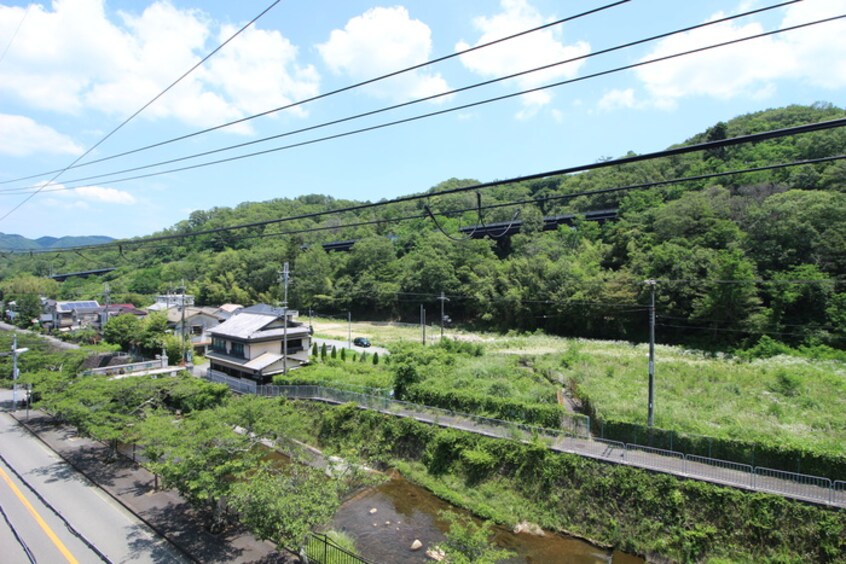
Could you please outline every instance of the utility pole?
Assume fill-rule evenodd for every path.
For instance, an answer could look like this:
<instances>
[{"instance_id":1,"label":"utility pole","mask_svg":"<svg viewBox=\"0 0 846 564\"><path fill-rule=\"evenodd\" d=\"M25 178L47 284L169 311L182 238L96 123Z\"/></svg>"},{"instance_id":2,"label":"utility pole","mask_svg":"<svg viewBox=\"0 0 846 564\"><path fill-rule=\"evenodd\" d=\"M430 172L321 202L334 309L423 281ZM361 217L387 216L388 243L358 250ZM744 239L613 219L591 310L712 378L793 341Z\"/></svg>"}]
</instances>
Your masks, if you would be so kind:
<instances>
[{"instance_id":1,"label":"utility pole","mask_svg":"<svg viewBox=\"0 0 846 564\"><path fill-rule=\"evenodd\" d=\"M188 356L186 346L185 316L185 280L182 278L181 293L181 344L183 365L187 364L188 360Z\"/></svg>"},{"instance_id":2,"label":"utility pole","mask_svg":"<svg viewBox=\"0 0 846 564\"><path fill-rule=\"evenodd\" d=\"M442 290L439 299L441 303L441 321L440 325L441 333L440 337L442 341L444 338L444 333L445 317L444 306L446 301L449 301L449 299L445 297L445 295Z\"/></svg>"},{"instance_id":3,"label":"utility pole","mask_svg":"<svg viewBox=\"0 0 846 564\"><path fill-rule=\"evenodd\" d=\"M648 375L648 417L647 424L650 429L654 426L654 356L655 334L655 302L656 280L650 279L643 282L650 287L650 304L649 308L650 318L650 327L649 331L650 335L649 350Z\"/></svg>"},{"instance_id":4,"label":"utility pole","mask_svg":"<svg viewBox=\"0 0 846 564\"><path fill-rule=\"evenodd\" d=\"M352 349L351 328L351 311L348 311L348 349Z\"/></svg>"},{"instance_id":5,"label":"utility pole","mask_svg":"<svg viewBox=\"0 0 846 564\"><path fill-rule=\"evenodd\" d=\"M280 281L282 281L284 290L282 303L284 320L283 321L283 374L287 377L288 365L287 367L288 345L287 331L288 327L288 292L289 270L289 263L285 261L281 275Z\"/></svg>"},{"instance_id":6,"label":"utility pole","mask_svg":"<svg viewBox=\"0 0 846 564\"><path fill-rule=\"evenodd\" d=\"M7 353L5 356L9 354L13 357L13 392L12 411L17 410L17 381L19 376L19 372L17 364L18 355L26 352L30 349L26 348L17 349L17 335L14 333L11 353Z\"/></svg>"},{"instance_id":7,"label":"utility pole","mask_svg":"<svg viewBox=\"0 0 846 564\"><path fill-rule=\"evenodd\" d=\"M109 317L110 295L110 287L107 281L104 284L104 291L105 307L103 315L101 321L101 334L105 325L108 321Z\"/></svg>"},{"instance_id":8,"label":"utility pole","mask_svg":"<svg viewBox=\"0 0 846 564\"><path fill-rule=\"evenodd\" d=\"M425 347L426 344L426 340L425 317L425 310L423 304L421 304L420 309L420 321L422 332L422 342Z\"/></svg>"}]
</instances>

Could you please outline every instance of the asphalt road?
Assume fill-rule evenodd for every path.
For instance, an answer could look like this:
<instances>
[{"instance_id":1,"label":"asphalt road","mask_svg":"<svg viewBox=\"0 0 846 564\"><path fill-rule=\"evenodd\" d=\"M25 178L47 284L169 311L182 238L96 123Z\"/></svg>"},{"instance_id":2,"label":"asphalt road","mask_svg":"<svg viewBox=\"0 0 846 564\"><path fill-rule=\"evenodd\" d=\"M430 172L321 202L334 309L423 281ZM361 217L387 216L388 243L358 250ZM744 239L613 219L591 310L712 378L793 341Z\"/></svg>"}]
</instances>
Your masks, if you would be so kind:
<instances>
[{"instance_id":1,"label":"asphalt road","mask_svg":"<svg viewBox=\"0 0 846 564\"><path fill-rule=\"evenodd\" d=\"M50 342L54 347L60 350L71 350L78 349L81 347L76 344L63 341L49 335L44 335L39 333L38 335ZM0 330L5 331L11 331L23 333L34 333L31 331L25 330L5 322L0 321Z\"/></svg>"},{"instance_id":2,"label":"asphalt road","mask_svg":"<svg viewBox=\"0 0 846 564\"><path fill-rule=\"evenodd\" d=\"M332 346L335 346L338 351L343 348L345 349L352 350L359 353L363 352L367 352L369 357L376 351L381 357L389 353L386 348L375 346L367 347L349 346L348 340L336 340L330 339L314 338L313 342L317 343L319 349L325 342L330 351Z\"/></svg>"},{"instance_id":3,"label":"asphalt road","mask_svg":"<svg viewBox=\"0 0 846 564\"><path fill-rule=\"evenodd\" d=\"M0 506L7 517L0 516L0 561L11 564L31 562L23 546L27 546L36 562L79 562L176 563L185 561L172 546L68 465L18 424L5 412L10 406L11 391L0 390L4 411L0 412Z\"/></svg>"}]
</instances>

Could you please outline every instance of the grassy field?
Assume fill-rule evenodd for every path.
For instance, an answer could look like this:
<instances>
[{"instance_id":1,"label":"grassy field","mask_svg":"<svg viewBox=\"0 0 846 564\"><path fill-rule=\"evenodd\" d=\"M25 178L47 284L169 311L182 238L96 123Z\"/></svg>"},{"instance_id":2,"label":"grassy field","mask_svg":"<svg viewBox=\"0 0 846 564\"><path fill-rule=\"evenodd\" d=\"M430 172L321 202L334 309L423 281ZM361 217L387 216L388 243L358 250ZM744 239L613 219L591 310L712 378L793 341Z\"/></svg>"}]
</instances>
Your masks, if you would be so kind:
<instances>
[{"instance_id":1,"label":"grassy field","mask_svg":"<svg viewBox=\"0 0 846 564\"><path fill-rule=\"evenodd\" d=\"M846 455L846 363L781 356L763 360L743 361L732 357L659 345L656 349L655 425L660 429L772 445L841 457ZM547 404L554 401L556 389L566 387L590 402L598 418L644 425L647 415L647 346L621 342L566 339L542 335L498 335L447 330L447 337L482 344L485 355L460 361L451 369L423 381L434 389L474 390L482 394ZM420 327L402 324L355 322L352 333L369 337L374 343L387 346L402 341L420 341ZM338 379L361 385L390 386L389 368L382 365L375 370L336 368L315 373L315 380L326 381ZM347 325L336 320L315 320L316 334L328 337L346 335ZM438 327L427 328L427 334L439 339Z\"/></svg>"},{"instance_id":2,"label":"grassy field","mask_svg":"<svg viewBox=\"0 0 846 564\"><path fill-rule=\"evenodd\" d=\"M658 346L656 350L655 387L655 425L661 428L721 438L746 440L841 456L846 455L846 365L835 361L817 361L791 357L777 357L749 362L712 356L679 348ZM589 399L600 417L635 423L646 421L647 347L616 343L575 341L570 343L563 372L582 396Z\"/></svg>"}]
</instances>

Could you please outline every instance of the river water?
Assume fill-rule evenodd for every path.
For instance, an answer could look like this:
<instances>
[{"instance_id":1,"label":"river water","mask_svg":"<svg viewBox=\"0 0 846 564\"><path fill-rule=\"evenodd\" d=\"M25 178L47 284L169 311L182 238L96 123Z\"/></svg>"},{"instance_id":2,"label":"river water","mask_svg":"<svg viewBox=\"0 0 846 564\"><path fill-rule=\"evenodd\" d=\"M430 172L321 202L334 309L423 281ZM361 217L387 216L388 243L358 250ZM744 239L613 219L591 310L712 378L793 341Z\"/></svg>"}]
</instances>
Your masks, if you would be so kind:
<instances>
[{"instance_id":1,"label":"river water","mask_svg":"<svg viewBox=\"0 0 846 564\"><path fill-rule=\"evenodd\" d=\"M355 540L358 553L375 562L389 564L434 562L424 554L427 548L445 540L444 533L449 525L438 517L439 511L447 510L466 515L466 512L451 505L399 476L395 476L383 484L367 490L344 503L334 516L331 528L345 532ZM543 537L516 533L498 526L495 530L494 543L515 552L516 556L504 562L510 563L555 564L589 564L602 563L625 564L643 564L642 558L619 552L611 552L577 539L547 532ZM415 540L420 540L424 547L416 552L409 549Z\"/></svg>"}]
</instances>

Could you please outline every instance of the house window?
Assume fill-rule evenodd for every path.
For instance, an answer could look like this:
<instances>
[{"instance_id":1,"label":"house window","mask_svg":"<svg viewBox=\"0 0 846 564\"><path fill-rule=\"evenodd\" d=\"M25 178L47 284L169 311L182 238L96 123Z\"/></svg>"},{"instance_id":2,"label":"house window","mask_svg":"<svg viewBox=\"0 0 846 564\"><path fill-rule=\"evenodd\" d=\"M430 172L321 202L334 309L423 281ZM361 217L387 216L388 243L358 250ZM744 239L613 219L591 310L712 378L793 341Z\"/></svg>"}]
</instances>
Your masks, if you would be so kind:
<instances>
[{"instance_id":1,"label":"house window","mask_svg":"<svg viewBox=\"0 0 846 564\"><path fill-rule=\"evenodd\" d=\"M224 340L215 336L212 341L212 351L219 353L226 354L226 344Z\"/></svg>"},{"instance_id":2,"label":"house window","mask_svg":"<svg viewBox=\"0 0 846 564\"><path fill-rule=\"evenodd\" d=\"M303 350L302 339L293 339L288 341L287 350L288 354L290 354ZM284 341L281 345L283 354L284 354L285 350L285 346Z\"/></svg>"},{"instance_id":3,"label":"house window","mask_svg":"<svg viewBox=\"0 0 846 564\"><path fill-rule=\"evenodd\" d=\"M232 342L231 348L230 355L235 357L244 358L244 347L243 343Z\"/></svg>"},{"instance_id":4,"label":"house window","mask_svg":"<svg viewBox=\"0 0 846 564\"><path fill-rule=\"evenodd\" d=\"M191 332L193 336L198 336L202 335L203 331L203 326L201 325L193 325L191 328Z\"/></svg>"}]
</instances>

